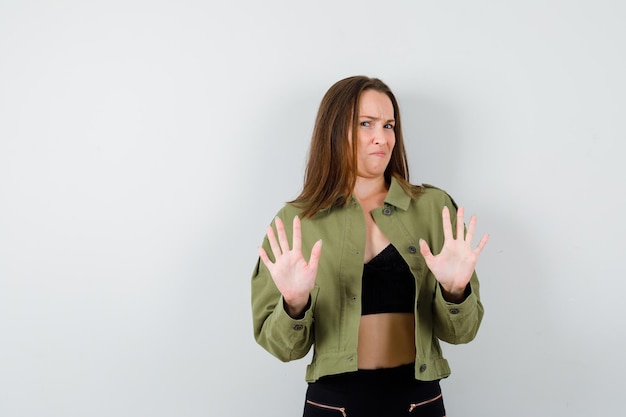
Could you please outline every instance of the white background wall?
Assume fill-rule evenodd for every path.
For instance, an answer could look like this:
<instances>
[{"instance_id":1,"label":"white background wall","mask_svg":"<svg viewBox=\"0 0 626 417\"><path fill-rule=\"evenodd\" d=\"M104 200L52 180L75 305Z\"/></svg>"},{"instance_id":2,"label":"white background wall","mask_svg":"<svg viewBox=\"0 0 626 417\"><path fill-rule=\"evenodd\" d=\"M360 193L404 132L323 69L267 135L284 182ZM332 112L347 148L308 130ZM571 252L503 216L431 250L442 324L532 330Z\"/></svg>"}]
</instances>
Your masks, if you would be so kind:
<instances>
[{"instance_id":1,"label":"white background wall","mask_svg":"<svg viewBox=\"0 0 626 417\"><path fill-rule=\"evenodd\" d=\"M623 265L626 203L622 185L626 131L626 7L621 0L429 1L234 1L0 1L0 416L298 416L303 406L305 361L283 364L254 344L251 330L249 279L265 227L279 207L298 193L315 113L325 89L344 76L363 74L380 77L394 89L402 107L413 183L426 182L442 186L479 218L479 231L492 234L479 266L486 316L477 340L466 346L444 346L454 372L443 384L449 416L576 416L621 414L626 360Z\"/></svg>"}]
</instances>

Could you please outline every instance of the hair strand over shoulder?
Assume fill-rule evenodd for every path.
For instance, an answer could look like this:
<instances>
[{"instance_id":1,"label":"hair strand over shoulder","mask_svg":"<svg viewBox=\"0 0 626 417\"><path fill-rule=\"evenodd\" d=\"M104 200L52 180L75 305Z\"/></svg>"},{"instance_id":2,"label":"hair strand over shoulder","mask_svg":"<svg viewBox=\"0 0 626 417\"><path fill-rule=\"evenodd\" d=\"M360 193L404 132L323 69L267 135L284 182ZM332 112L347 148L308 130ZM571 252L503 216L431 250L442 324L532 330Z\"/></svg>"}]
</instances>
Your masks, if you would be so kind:
<instances>
[{"instance_id":1,"label":"hair strand over shoulder","mask_svg":"<svg viewBox=\"0 0 626 417\"><path fill-rule=\"evenodd\" d=\"M302 216L311 217L321 210L344 205L348 203L356 181L357 164L356 141L348 141L350 131L353 138L357 135L359 101L362 93L367 90L373 90L386 94L392 102L395 122L394 129L396 142L388 165L385 171L385 179L388 185L393 176L409 195L415 196L415 188L410 184L407 158L402 134L400 113L398 103L390 88L381 80L364 76L354 76L338 81L328 90L322 99L315 122L304 178L304 186L299 196L291 203L302 209Z\"/></svg>"}]
</instances>

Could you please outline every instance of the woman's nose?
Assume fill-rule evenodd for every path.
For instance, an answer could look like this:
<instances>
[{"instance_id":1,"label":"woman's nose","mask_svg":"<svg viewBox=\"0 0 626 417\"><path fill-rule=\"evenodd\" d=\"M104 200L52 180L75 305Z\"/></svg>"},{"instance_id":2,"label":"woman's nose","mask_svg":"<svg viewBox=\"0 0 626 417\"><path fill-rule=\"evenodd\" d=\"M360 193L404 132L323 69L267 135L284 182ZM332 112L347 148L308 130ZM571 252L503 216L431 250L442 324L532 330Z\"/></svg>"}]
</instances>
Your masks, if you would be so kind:
<instances>
[{"instance_id":1,"label":"woman's nose","mask_svg":"<svg viewBox=\"0 0 626 417\"><path fill-rule=\"evenodd\" d=\"M383 144L387 142L387 139L384 133L384 129L377 129L373 132L374 136L373 141L376 144Z\"/></svg>"}]
</instances>

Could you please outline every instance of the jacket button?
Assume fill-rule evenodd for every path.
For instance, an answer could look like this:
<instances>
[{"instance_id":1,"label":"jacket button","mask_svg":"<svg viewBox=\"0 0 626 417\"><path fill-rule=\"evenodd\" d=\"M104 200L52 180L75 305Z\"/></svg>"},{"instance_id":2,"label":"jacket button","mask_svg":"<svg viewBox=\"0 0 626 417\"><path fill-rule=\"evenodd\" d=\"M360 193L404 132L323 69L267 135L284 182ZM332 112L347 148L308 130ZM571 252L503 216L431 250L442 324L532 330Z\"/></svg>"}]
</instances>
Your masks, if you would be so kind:
<instances>
[{"instance_id":1,"label":"jacket button","mask_svg":"<svg viewBox=\"0 0 626 417\"><path fill-rule=\"evenodd\" d=\"M301 330L305 327L301 324L297 324L293 326L293 329L297 331Z\"/></svg>"},{"instance_id":2,"label":"jacket button","mask_svg":"<svg viewBox=\"0 0 626 417\"><path fill-rule=\"evenodd\" d=\"M408 251L412 254L415 254L417 251L416 247L412 245L408 247Z\"/></svg>"},{"instance_id":3,"label":"jacket button","mask_svg":"<svg viewBox=\"0 0 626 417\"><path fill-rule=\"evenodd\" d=\"M387 216L391 215L392 214L392 210L389 206L385 206L382 211L383 214Z\"/></svg>"},{"instance_id":4,"label":"jacket button","mask_svg":"<svg viewBox=\"0 0 626 417\"><path fill-rule=\"evenodd\" d=\"M420 372L425 372L427 368L427 365L426 364L422 364L419 369Z\"/></svg>"},{"instance_id":5,"label":"jacket button","mask_svg":"<svg viewBox=\"0 0 626 417\"><path fill-rule=\"evenodd\" d=\"M461 311L460 310L456 308L452 308L451 310L450 308L450 313L453 314L457 314Z\"/></svg>"}]
</instances>

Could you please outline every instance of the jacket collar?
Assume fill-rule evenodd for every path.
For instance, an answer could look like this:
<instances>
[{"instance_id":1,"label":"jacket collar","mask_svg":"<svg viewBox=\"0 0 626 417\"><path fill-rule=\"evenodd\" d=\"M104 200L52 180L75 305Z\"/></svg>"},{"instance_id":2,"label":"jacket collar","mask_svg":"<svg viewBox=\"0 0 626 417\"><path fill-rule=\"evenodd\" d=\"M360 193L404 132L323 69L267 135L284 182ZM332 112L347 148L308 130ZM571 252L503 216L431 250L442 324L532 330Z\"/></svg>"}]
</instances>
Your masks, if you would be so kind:
<instances>
[{"instance_id":1,"label":"jacket collar","mask_svg":"<svg viewBox=\"0 0 626 417\"><path fill-rule=\"evenodd\" d=\"M385 203L392 205L405 211L408 209L411 201L411 197L406 193L402 187L394 177L392 177L390 186L387 195L385 199Z\"/></svg>"},{"instance_id":2,"label":"jacket collar","mask_svg":"<svg viewBox=\"0 0 626 417\"><path fill-rule=\"evenodd\" d=\"M388 192L384 201L385 205L391 205L403 210L406 211L409 207L411 200L411 196L406 193L402 187L398 182L395 177L392 177ZM318 212L318 214L329 212L333 207L321 209ZM353 194L351 197L353 204L358 203L356 198Z\"/></svg>"}]
</instances>

